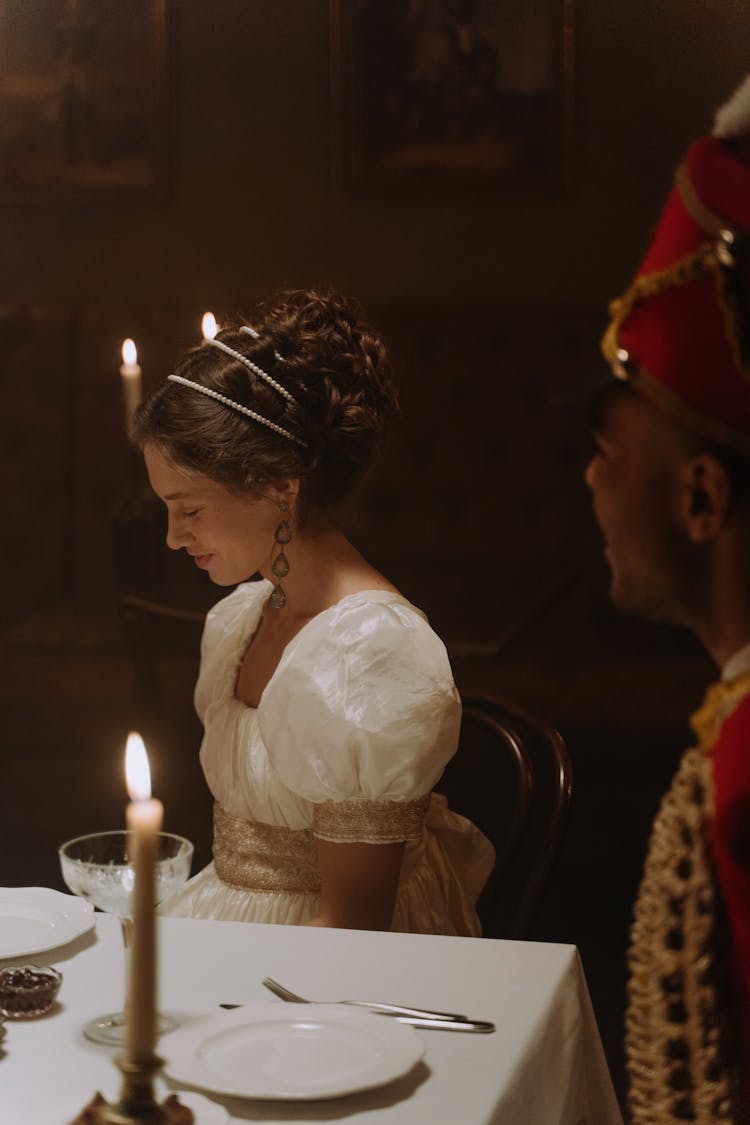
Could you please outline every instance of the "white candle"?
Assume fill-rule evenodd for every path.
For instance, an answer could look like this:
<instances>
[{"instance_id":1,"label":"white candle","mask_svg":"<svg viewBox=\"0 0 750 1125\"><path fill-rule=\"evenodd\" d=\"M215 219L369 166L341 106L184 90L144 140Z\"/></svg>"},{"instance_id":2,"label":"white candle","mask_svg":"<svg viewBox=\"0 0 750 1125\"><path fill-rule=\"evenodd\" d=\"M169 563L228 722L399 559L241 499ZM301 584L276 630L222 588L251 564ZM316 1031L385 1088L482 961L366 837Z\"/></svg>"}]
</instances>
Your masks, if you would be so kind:
<instances>
[{"instance_id":1,"label":"white candle","mask_svg":"<svg viewBox=\"0 0 750 1125\"><path fill-rule=\"evenodd\" d=\"M163 818L163 807L160 801L151 798L150 774L146 750L140 735L131 732L127 738L126 757L127 786L131 801L126 808L126 822L130 832L135 876L131 913L133 921L127 996L126 1061L139 1066L153 1058L156 1036L156 966L155 867L158 851L158 840Z\"/></svg>"},{"instance_id":2,"label":"white candle","mask_svg":"<svg viewBox=\"0 0 750 1125\"><path fill-rule=\"evenodd\" d=\"M126 430L129 437L132 432L132 423L133 415L141 400L142 389L141 384L141 368L137 362L137 350L133 340L128 338L123 341L122 348L122 364L119 369L122 383Z\"/></svg>"},{"instance_id":3,"label":"white candle","mask_svg":"<svg viewBox=\"0 0 750 1125\"><path fill-rule=\"evenodd\" d=\"M218 329L217 323L214 314L208 310L203 316L201 326L202 333L204 340L211 340L216 336Z\"/></svg>"}]
</instances>

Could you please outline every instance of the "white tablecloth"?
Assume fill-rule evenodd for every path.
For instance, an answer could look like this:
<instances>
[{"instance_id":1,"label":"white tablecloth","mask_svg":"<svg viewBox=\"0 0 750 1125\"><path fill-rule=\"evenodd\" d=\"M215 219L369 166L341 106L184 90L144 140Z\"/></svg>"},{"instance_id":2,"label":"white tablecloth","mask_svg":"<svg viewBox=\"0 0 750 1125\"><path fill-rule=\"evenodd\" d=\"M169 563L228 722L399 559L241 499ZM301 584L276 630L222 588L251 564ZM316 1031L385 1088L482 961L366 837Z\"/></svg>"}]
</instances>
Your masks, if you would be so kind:
<instances>
[{"instance_id":1,"label":"white tablecloth","mask_svg":"<svg viewBox=\"0 0 750 1125\"><path fill-rule=\"evenodd\" d=\"M224 1099L231 1121L317 1122L330 1120L415 1125L622 1125L576 948L563 945L160 918L160 1007L189 1016L218 1013L219 1002L269 1003L274 998L259 983L268 974L301 994L328 1001L343 998L381 999L423 1007L465 1012L471 1017L496 1022L497 1032L484 1035L417 1030L427 1047L424 1059L409 1075L378 1089L329 1101L296 1103ZM87 1018L121 1007L124 987L124 964L119 925L113 917L98 915L96 930L59 949L26 960L56 966L65 974L57 1008L44 1018L6 1023L5 1053L0 1057L1 1120L6 1125L66 1125L97 1089L114 1100L121 1087L111 1051L87 1042L80 1031Z\"/></svg>"}]
</instances>

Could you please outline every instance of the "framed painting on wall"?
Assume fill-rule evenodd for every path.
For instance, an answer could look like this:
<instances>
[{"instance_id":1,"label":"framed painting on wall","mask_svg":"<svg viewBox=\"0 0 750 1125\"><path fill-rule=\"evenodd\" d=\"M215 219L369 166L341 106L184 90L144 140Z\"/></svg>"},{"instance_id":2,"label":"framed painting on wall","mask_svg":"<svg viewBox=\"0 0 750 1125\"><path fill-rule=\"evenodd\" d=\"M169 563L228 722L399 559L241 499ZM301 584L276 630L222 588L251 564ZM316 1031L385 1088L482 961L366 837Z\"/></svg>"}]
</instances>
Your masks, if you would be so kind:
<instances>
[{"instance_id":1,"label":"framed painting on wall","mask_svg":"<svg viewBox=\"0 0 750 1125\"><path fill-rule=\"evenodd\" d=\"M84 203L123 199L156 201L166 194L168 111L167 0L0 0L0 202Z\"/></svg>"},{"instance_id":2,"label":"framed painting on wall","mask_svg":"<svg viewBox=\"0 0 750 1125\"><path fill-rule=\"evenodd\" d=\"M354 190L413 189L430 191L463 186L560 191L571 179L573 48L572 0L330 0L332 86L339 120L340 149L346 183Z\"/></svg>"}]
</instances>

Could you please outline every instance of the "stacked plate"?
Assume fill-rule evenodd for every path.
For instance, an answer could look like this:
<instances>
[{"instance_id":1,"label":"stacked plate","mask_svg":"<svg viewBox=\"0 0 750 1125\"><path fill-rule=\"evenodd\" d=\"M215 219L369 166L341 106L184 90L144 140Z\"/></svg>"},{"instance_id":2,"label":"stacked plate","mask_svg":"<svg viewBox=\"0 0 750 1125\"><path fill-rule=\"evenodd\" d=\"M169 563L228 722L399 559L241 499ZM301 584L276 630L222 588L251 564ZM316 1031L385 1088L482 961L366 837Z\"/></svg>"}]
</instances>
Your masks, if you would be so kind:
<instances>
[{"instance_id":1,"label":"stacked plate","mask_svg":"<svg viewBox=\"0 0 750 1125\"><path fill-rule=\"evenodd\" d=\"M18 958L53 949L70 941L94 927L94 907L83 899L47 888L33 887L0 888L0 959Z\"/></svg>"}]
</instances>

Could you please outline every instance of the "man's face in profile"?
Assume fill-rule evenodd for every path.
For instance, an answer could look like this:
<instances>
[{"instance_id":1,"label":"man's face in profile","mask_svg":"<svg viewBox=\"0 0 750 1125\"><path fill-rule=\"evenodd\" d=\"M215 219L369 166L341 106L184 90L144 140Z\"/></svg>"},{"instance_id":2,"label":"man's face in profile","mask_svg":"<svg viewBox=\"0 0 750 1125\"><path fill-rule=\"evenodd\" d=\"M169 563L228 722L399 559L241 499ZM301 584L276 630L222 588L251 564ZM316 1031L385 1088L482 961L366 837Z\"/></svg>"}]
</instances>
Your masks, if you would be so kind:
<instances>
[{"instance_id":1,"label":"man's face in profile","mask_svg":"<svg viewBox=\"0 0 750 1125\"><path fill-rule=\"evenodd\" d=\"M683 469L688 456L683 439L676 427L649 402L626 386L613 386L602 395L592 411L592 431L596 449L585 471L585 480L591 490L595 516L604 537L604 553L611 572L610 596L619 609L649 620L685 623L683 596L694 572L693 550L685 532L682 516L685 502Z\"/></svg>"}]
</instances>

